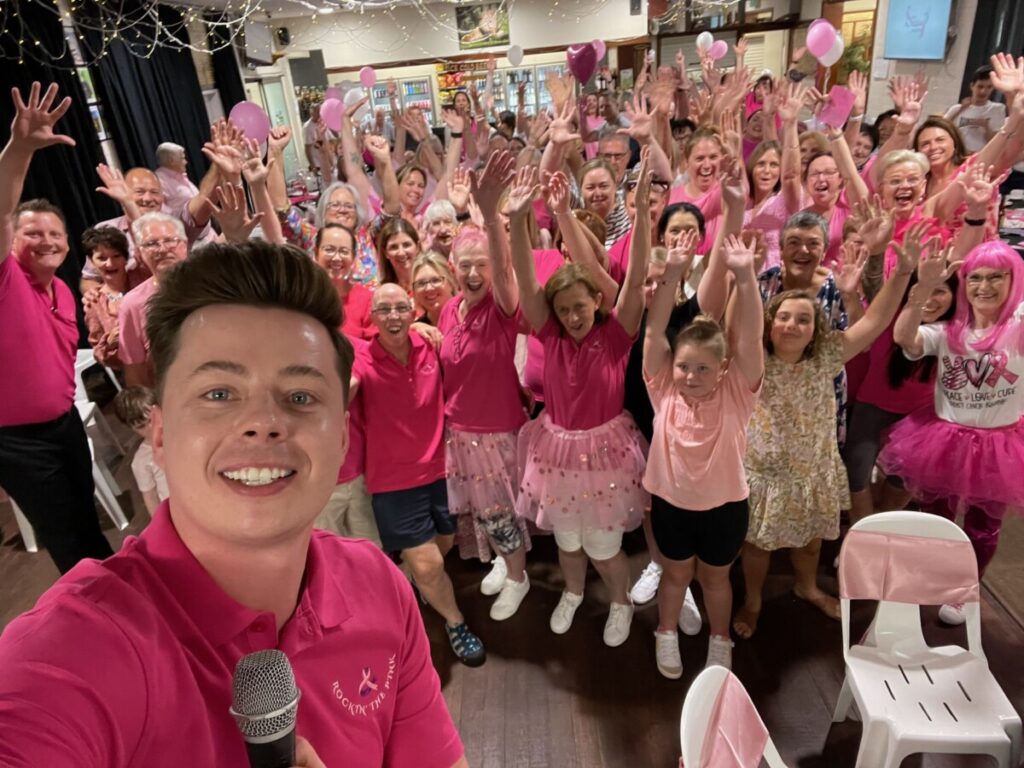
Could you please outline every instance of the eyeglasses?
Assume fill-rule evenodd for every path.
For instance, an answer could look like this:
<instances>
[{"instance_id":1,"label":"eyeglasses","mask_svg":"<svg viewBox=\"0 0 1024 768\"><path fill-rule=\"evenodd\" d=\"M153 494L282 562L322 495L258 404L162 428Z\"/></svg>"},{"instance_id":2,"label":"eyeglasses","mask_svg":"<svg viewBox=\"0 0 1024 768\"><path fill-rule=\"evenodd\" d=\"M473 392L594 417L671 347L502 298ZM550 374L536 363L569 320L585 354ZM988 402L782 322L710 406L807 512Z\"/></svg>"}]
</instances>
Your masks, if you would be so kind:
<instances>
[{"instance_id":1,"label":"eyeglasses","mask_svg":"<svg viewBox=\"0 0 1024 768\"><path fill-rule=\"evenodd\" d=\"M322 253L330 257L333 257L337 255L342 255L351 256L353 251L349 248L344 248L332 246L323 246L319 249Z\"/></svg>"},{"instance_id":2,"label":"eyeglasses","mask_svg":"<svg viewBox=\"0 0 1024 768\"><path fill-rule=\"evenodd\" d=\"M141 243L140 248L147 251L154 251L175 248L185 240L178 238L168 238L161 240L151 240Z\"/></svg>"},{"instance_id":3,"label":"eyeglasses","mask_svg":"<svg viewBox=\"0 0 1024 768\"><path fill-rule=\"evenodd\" d=\"M432 277L428 278L425 278L414 281L412 285L415 290L420 290L439 287L445 283L444 279L440 277Z\"/></svg>"},{"instance_id":4,"label":"eyeglasses","mask_svg":"<svg viewBox=\"0 0 1024 768\"><path fill-rule=\"evenodd\" d=\"M787 238L784 244L786 248L799 249L805 248L810 252L814 252L822 250L823 246L823 242L818 240L805 241L798 238Z\"/></svg>"},{"instance_id":5,"label":"eyeglasses","mask_svg":"<svg viewBox=\"0 0 1024 768\"><path fill-rule=\"evenodd\" d=\"M1008 274L1004 272L997 272L986 275L976 274L969 274L966 279L967 284L973 287L978 287L985 283L995 286L1001 284Z\"/></svg>"},{"instance_id":6,"label":"eyeglasses","mask_svg":"<svg viewBox=\"0 0 1024 768\"><path fill-rule=\"evenodd\" d=\"M915 176L914 177L904 178L895 178L883 181L888 187L895 189L905 184L912 187L917 186L924 180L921 177Z\"/></svg>"},{"instance_id":7,"label":"eyeglasses","mask_svg":"<svg viewBox=\"0 0 1024 768\"><path fill-rule=\"evenodd\" d=\"M614 161L621 160L630 156L631 153L627 152L616 153L610 152L603 152L598 155L601 159L609 161Z\"/></svg>"},{"instance_id":8,"label":"eyeglasses","mask_svg":"<svg viewBox=\"0 0 1024 768\"><path fill-rule=\"evenodd\" d=\"M327 210L338 211L346 211L350 212L356 210L356 206L352 203L346 202L330 202L325 205Z\"/></svg>"},{"instance_id":9,"label":"eyeglasses","mask_svg":"<svg viewBox=\"0 0 1024 768\"><path fill-rule=\"evenodd\" d=\"M373 314L384 319L394 313L400 316L406 315L412 312L412 307L408 304L400 304L396 305L381 305L372 309Z\"/></svg>"},{"instance_id":10,"label":"eyeglasses","mask_svg":"<svg viewBox=\"0 0 1024 768\"><path fill-rule=\"evenodd\" d=\"M835 169L825 170L816 171L808 173L808 178L815 178L824 177L829 178L834 177L839 175L839 171Z\"/></svg>"}]
</instances>

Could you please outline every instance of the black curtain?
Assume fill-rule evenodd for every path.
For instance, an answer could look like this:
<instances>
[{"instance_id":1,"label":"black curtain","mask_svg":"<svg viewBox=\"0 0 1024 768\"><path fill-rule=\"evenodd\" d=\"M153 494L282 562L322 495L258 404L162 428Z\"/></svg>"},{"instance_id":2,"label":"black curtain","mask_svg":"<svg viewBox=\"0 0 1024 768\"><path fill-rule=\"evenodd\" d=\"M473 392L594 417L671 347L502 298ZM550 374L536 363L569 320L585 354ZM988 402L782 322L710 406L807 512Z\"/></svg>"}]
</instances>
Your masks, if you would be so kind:
<instances>
[{"instance_id":1,"label":"black curtain","mask_svg":"<svg viewBox=\"0 0 1024 768\"><path fill-rule=\"evenodd\" d=\"M5 143L15 111L9 94L12 87L19 89L26 100L32 81L40 81L44 87L55 81L61 90L58 98L71 95L72 105L56 126L56 131L72 136L78 144L74 147L53 146L35 153L25 185L22 199L45 198L59 206L66 215L70 254L57 273L76 293L84 257L80 242L82 232L97 222L118 215L121 211L112 201L94 191L99 182L95 170L98 164L105 162L84 92L73 69L74 63L64 41L64 34L55 6L51 9L30 2L21 3L17 13L7 15L7 32L1 48L10 55L17 50L17 39L36 39L41 44L33 47L33 55L24 55L22 62L8 58L0 66L0 135ZM22 29L31 29L31 35L23 33Z\"/></svg>"},{"instance_id":2,"label":"black curtain","mask_svg":"<svg viewBox=\"0 0 1024 768\"><path fill-rule=\"evenodd\" d=\"M969 95L971 79L977 68L989 64L989 56L999 52L1011 53L1015 58L1024 53L1024 4L1017 0L979 0L963 75L960 99Z\"/></svg>"},{"instance_id":3,"label":"black curtain","mask_svg":"<svg viewBox=\"0 0 1024 768\"><path fill-rule=\"evenodd\" d=\"M179 50L163 45L151 46L157 32L152 18L141 18L134 27L107 44L107 53L90 66L97 91L123 169L140 166L155 168L155 150L160 143L172 140L185 148L191 176L196 180L206 172L207 162L201 151L203 143L209 140L210 129L204 101L191 53L187 48ZM103 46L100 12L95 3L80 5L78 31L87 49L98 52ZM179 10L159 5L159 17L164 37L175 33L184 43L188 40ZM140 15L137 0L127 0L118 6L125 16Z\"/></svg>"},{"instance_id":4,"label":"black curtain","mask_svg":"<svg viewBox=\"0 0 1024 768\"><path fill-rule=\"evenodd\" d=\"M215 82L220 95L225 115L229 114L233 107L247 98L239 68L235 43L231 40L226 27L210 25L208 36ZM224 15L215 13L207 14L207 19L213 21L226 21Z\"/></svg>"}]
</instances>

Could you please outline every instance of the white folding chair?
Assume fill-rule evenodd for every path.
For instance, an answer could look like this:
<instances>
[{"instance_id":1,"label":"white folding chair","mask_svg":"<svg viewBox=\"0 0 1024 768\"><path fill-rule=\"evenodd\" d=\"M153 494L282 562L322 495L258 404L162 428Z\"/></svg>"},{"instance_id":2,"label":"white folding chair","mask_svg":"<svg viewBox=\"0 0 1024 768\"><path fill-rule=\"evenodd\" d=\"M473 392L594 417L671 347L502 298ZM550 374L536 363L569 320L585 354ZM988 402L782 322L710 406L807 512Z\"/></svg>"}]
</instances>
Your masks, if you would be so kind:
<instances>
[{"instance_id":1,"label":"white folding chair","mask_svg":"<svg viewBox=\"0 0 1024 768\"><path fill-rule=\"evenodd\" d=\"M94 425L122 456L126 454L125 448L116 437L98 406L88 398L88 394L83 382L83 372L99 364L96 360L91 349L78 349L74 371L76 387L75 404L84 425L87 429ZM121 388L111 370L103 366L106 373L119 392Z\"/></svg>"},{"instance_id":2,"label":"white folding chair","mask_svg":"<svg viewBox=\"0 0 1024 768\"><path fill-rule=\"evenodd\" d=\"M24 544L27 551L31 553L38 553L38 547L35 536L34 530L29 522L12 497L9 499L12 507L17 525Z\"/></svg>"},{"instance_id":3,"label":"white folding chair","mask_svg":"<svg viewBox=\"0 0 1024 768\"><path fill-rule=\"evenodd\" d=\"M77 349L75 368L76 388L76 400L84 400L88 399L82 379L83 372L96 365L102 365L106 375L113 385L116 391L120 392L122 388L113 371L108 367L99 363L96 359L92 349Z\"/></svg>"},{"instance_id":4,"label":"white folding chair","mask_svg":"<svg viewBox=\"0 0 1024 768\"><path fill-rule=\"evenodd\" d=\"M770 768L786 768L747 692L740 681L728 669L716 665L705 669L693 682L684 701L680 724L680 738L682 751L681 768L756 768L760 766L762 757Z\"/></svg>"},{"instance_id":5,"label":"white folding chair","mask_svg":"<svg viewBox=\"0 0 1024 768\"><path fill-rule=\"evenodd\" d=\"M952 522L935 515L908 511L879 513L853 525L842 545L839 569L843 644L846 674L832 721L844 721L854 701L864 724L856 768L897 768L906 756L915 753L991 754L1002 768L1016 767L1021 756L1022 721L991 673L981 646L980 593L976 556L965 533ZM968 650L959 646L929 647L923 638L919 606L963 602L967 616ZM850 646L850 600L879 600L876 615L862 643Z\"/></svg>"}]
</instances>

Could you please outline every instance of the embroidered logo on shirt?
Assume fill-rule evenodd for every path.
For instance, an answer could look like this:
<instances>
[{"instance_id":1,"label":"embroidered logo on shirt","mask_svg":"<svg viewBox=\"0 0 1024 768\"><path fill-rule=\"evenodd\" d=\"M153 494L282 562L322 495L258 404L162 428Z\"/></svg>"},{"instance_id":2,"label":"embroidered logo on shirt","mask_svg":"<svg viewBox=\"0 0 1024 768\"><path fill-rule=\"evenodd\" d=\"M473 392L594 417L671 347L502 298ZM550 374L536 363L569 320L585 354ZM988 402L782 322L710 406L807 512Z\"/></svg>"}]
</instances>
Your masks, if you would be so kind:
<instances>
[{"instance_id":1,"label":"embroidered logo on shirt","mask_svg":"<svg viewBox=\"0 0 1024 768\"><path fill-rule=\"evenodd\" d=\"M332 685L332 693L350 715L358 717L367 717L381 709L389 696L397 665L396 656L392 654L387 663L387 670L382 684L370 666L362 667L360 671L359 680L357 688L357 699L347 695L339 680L335 680Z\"/></svg>"}]
</instances>

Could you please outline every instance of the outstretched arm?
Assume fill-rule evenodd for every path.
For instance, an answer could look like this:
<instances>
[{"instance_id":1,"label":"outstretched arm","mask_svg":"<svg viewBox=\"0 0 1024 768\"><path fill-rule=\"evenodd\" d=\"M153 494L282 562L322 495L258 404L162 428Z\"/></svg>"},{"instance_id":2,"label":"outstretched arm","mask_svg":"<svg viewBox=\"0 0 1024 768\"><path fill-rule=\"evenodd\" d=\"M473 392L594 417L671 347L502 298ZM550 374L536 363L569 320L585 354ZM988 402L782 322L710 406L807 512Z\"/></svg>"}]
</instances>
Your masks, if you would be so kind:
<instances>
[{"instance_id":1,"label":"outstretched arm","mask_svg":"<svg viewBox=\"0 0 1024 768\"><path fill-rule=\"evenodd\" d=\"M839 129L829 129L829 138L833 155L844 183L849 204L853 205L867 198L869 194L867 186L858 171L848 144L844 135Z\"/></svg>"},{"instance_id":2,"label":"outstretched arm","mask_svg":"<svg viewBox=\"0 0 1024 768\"><path fill-rule=\"evenodd\" d=\"M7 258L13 245L14 227L14 212L20 199L33 154L36 150L58 144L75 147L75 140L68 136L54 133L53 126L66 113L71 103L70 97L65 97L56 107L52 106L58 94L58 86L53 82L41 96L41 84L37 81L32 84L28 102L23 101L19 89L12 88L11 93L15 108L15 116L11 126L11 136L0 155L0 262Z\"/></svg>"},{"instance_id":3,"label":"outstretched arm","mask_svg":"<svg viewBox=\"0 0 1024 768\"><path fill-rule=\"evenodd\" d=\"M365 205L367 205L370 197L371 185L365 173L362 157L356 143L353 130L352 117L358 109L368 101L367 96L354 104L343 113L341 130L339 136L341 146L342 164L346 179L351 184L357 189Z\"/></svg>"},{"instance_id":4,"label":"outstretched arm","mask_svg":"<svg viewBox=\"0 0 1024 768\"><path fill-rule=\"evenodd\" d=\"M285 242L280 221L277 216L268 186L268 179L273 170L272 166L278 161L269 156L266 166L262 161L259 143L254 139L248 139L246 143L246 159L242 169L243 176L250 187L257 212L261 219L261 224L264 238L267 242L281 244Z\"/></svg>"},{"instance_id":5,"label":"outstretched arm","mask_svg":"<svg viewBox=\"0 0 1024 768\"><path fill-rule=\"evenodd\" d=\"M947 263L950 255L950 248L943 249L937 248L937 238L927 244L925 258L919 261L917 269L918 282L911 290L906 304L895 323L893 337L896 344L900 346L909 358L918 359L924 355L923 340L919 331L922 320L923 310L933 291L944 282L962 265L962 261ZM919 258L920 244L912 245L908 239L907 247L913 254L913 258Z\"/></svg>"},{"instance_id":6,"label":"outstretched arm","mask_svg":"<svg viewBox=\"0 0 1024 768\"><path fill-rule=\"evenodd\" d=\"M666 332L682 277L691 267L699 235L695 230L690 230L682 234L680 238L667 252L665 272L658 282L648 311L643 350L643 371L646 378L652 379L658 376L664 366L671 363L671 348Z\"/></svg>"},{"instance_id":7,"label":"outstretched arm","mask_svg":"<svg viewBox=\"0 0 1024 768\"><path fill-rule=\"evenodd\" d=\"M508 195L507 210L510 217L512 265L518 282L520 305L524 316L533 330L540 330L548 321L550 312L543 289L537 278L528 225L528 216L534 199L540 191L535 167L527 166L518 170ZM500 278L495 272L495 282Z\"/></svg>"},{"instance_id":8,"label":"outstretched arm","mask_svg":"<svg viewBox=\"0 0 1024 768\"><path fill-rule=\"evenodd\" d=\"M712 246L705 255L706 263L705 272L698 286L697 294L698 304L704 313L720 321L725 313L729 290L730 272L722 257L722 247L728 235L737 235L741 234L747 191L746 174L739 160L735 157L727 157L723 163L722 169L721 192L723 208L723 220Z\"/></svg>"},{"instance_id":9,"label":"outstretched arm","mask_svg":"<svg viewBox=\"0 0 1024 768\"><path fill-rule=\"evenodd\" d=\"M736 288L733 295L734 311L732 316L734 327L731 333L733 363L738 367L752 391L759 386L764 372L764 311L754 268L755 254L752 244L748 244L731 234L723 245L721 258L733 276Z\"/></svg>"},{"instance_id":10,"label":"outstretched arm","mask_svg":"<svg viewBox=\"0 0 1024 768\"><path fill-rule=\"evenodd\" d=\"M626 273L616 304L619 322L630 336L634 336L638 333L644 309L644 287L651 247L650 194L652 173L650 159L651 155L649 147L644 147L641 152L641 159L635 195L635 218Z\"/></svg>"},{"instance_id":11,"label":"outstretched arm","mask_svg":"<svg viewBox=\"0 0 1024 768\"><path fill-rule=\"evenodd\" d=\"M499 216L499 200L504 189L515 176L515 159L509 151L492 154L479 177L474 173L470 174L471 193L483 215L492 265L494 300L506 316L513 316L519 304L519 290L512 267L509 240Z\"/></svg>"}]
</instances>

